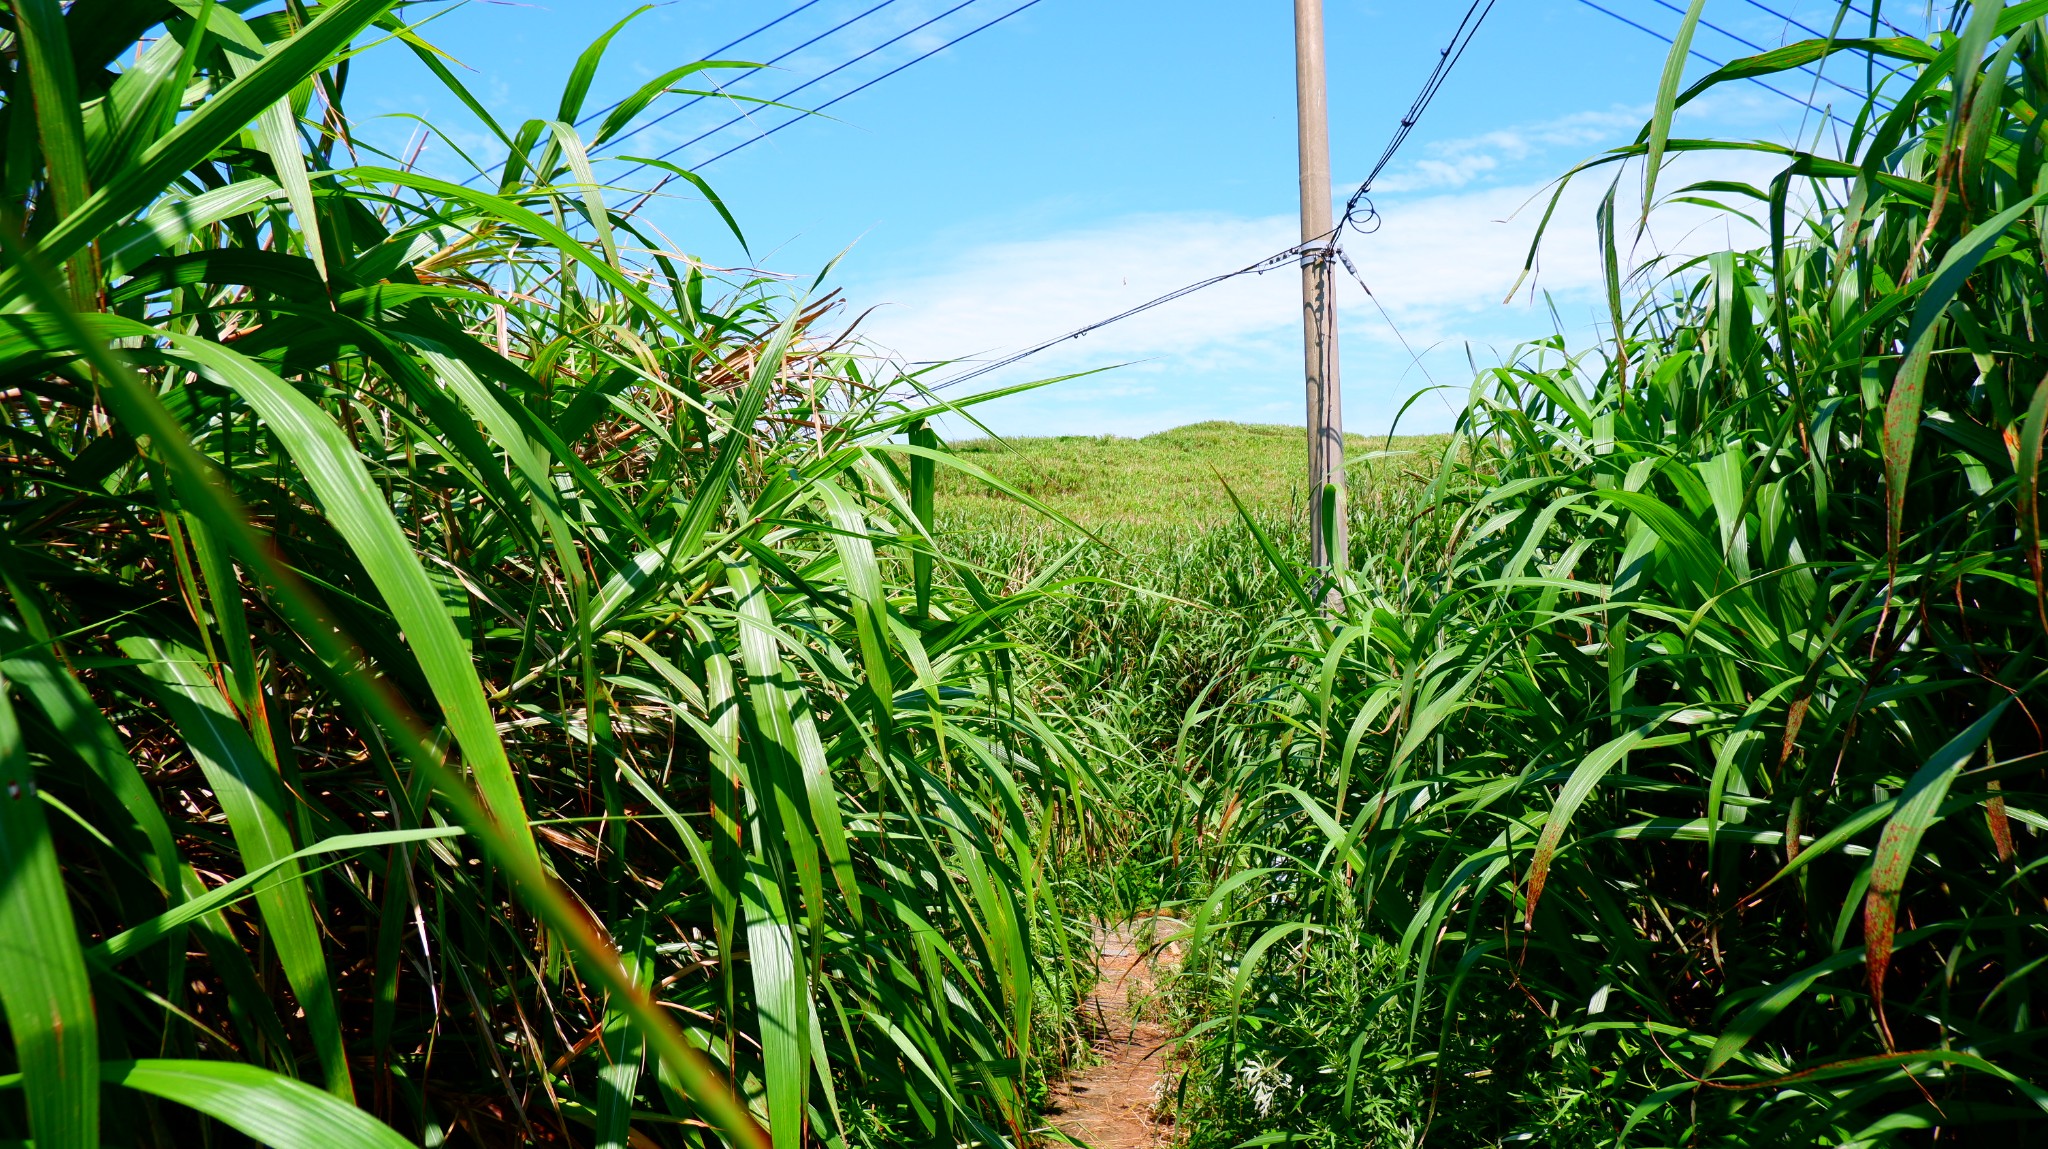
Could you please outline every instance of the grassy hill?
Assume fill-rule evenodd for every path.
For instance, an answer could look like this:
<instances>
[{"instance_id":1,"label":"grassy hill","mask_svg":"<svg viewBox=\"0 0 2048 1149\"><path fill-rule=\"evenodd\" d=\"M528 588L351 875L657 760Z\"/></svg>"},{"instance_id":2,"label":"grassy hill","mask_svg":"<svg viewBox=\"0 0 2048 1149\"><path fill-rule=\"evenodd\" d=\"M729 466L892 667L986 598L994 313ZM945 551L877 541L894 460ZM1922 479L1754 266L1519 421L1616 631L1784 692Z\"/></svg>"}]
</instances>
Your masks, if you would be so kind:
<instances>
[{"instance_id":1,"label":"grassy hill","mask_svg":"<svg viewBox=\"0 0 2048 1149\"><path fill-rule=\"evenodd\" d=\"M1079 436L972 440L953 445L962 458L1091 528L1206 528L1235 518L1225 484L1250 506L1269 514L1292 517L1302 511L1306 481L1306 435L1301 427L1204 422L1143 437ZM1374 484L1411 481L1414 474L1431 468L1442 437L1370 438L1354 435L1346 437L1355 504ZM941 480L940 511L948 527L1010 526L1031 513L961 474Z\"/></svg>"}]
</instances>

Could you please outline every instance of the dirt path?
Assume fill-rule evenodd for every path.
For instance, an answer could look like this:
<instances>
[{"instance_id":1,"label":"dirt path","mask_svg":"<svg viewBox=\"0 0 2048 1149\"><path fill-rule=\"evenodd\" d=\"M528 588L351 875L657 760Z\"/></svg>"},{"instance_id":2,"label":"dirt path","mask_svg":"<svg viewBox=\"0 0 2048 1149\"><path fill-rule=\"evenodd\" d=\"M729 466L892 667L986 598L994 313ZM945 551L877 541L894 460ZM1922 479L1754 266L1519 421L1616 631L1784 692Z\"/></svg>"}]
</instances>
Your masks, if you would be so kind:
<instances>
[{"instance_id":1,"label":"dirt path","mask_svg":"<svg viewBox=\"0 0 2048 1149\"><path fill-rule=\"evenodd\" d=\"M1145 1149L1169 1145L1173 1139L1172 1120L1155 1117L1154 1108L1164 1069L1162 1048L1172 1035L1158 1020L1156 963L1171 958L1157 955L1149 962L1133 939L1129 924L1102 935L1101 979L1087 1009L1097 1030L1095 1048L1102 1062L1053 1091L1050 1118L1054 1128L1097 1149ZM1134 1005L1146 1005L1139 1016L1134 1018Z\"/></svg>"}]
</instances>

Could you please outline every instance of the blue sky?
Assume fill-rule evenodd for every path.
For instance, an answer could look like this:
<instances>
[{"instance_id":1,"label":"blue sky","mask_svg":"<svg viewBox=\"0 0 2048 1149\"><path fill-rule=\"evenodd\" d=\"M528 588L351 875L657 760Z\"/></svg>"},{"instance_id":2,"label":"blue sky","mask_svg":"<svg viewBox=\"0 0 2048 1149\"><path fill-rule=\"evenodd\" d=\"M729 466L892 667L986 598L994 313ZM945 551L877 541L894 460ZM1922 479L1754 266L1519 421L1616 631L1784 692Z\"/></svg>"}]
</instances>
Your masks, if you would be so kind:
<instances>
[{"instance_id":1,"label":"blue sky","mask_svg":"<svg viewBox=\"0 0 2048 1149\"><path fill-rule=\"evenodd\" d=\"M698 169L737 216L750 244L744 251L695 194L663 196L651 214L674 247L718 267L758 267L807 281L828 263L878 353L913 361L997 356L1290 245L1297 229L1291 7L1285 0L1040 0L1023 12L774 135ZM1419 367L1355 284L1340 294L1347 425L1384 432L1401 403L1429 381L1460 388L1520 340L1550 333L1559 318L1575 341L1591 340L1597 270L1590 235L1595 183L1569 195L1545 247L1537 293L1504 304L1542 207L1528 200L1575 161L1635 135L1652 100L1667 45L1577 0L1499 0L1490 21L1374 196L1385 226L1348 244L1378 299L1423 361ZM1296 273L1289 269L1210 291L973 384L978 387L1118 364L1125 366L980 408L1001 434L1142 434L1209 418L1282 423L1302 420ZM756 63L789 53L771 69L723 79L732 92L769 99L879 48L788 101L812 108L1017 7L1021 0L675 0L642 13L614 40L587 106L593 109L794 9L803 9L725 56ZM1340 200L1376 157L1465 5L1459 0L1327 0L1333 162ZM457 72L508 131L527 118L552 118L577 52L639 4L610 0L451 3L422 33L462 65ZM395 152L410 150L422 115L479 158L499 158L485 129L404 50L389 44L356 61L347 100L364 138ZM659 155L736 117L746 118L674 154L692 168L792 116L714 97L608 150L627 156ZM1781 140L1815 133L1817 116L1799 104L1746 84L1681 112L1679 132ZM1741 225L1683 208L1659 217L1639 256L1744 240ZM1804 35L1750 0L1709 0L1707 20L1770 47ZM1663 0L1599 0L1613 12L1669 34L1681 13ZM1777 12L1825 29L1834 11L1829 0L1771 0ZM450 148L429 139L416 162L436 175L468 174ZM1450 404L1427 398L1411 408L1402 429L1441 428ZM1693 46L1718 60L1752 51L1705 28ZM1740 164L1665 178L1766 178L1766 169ZM601 179L622 179L624 162L599 166ZM1780 85L1807 96L1812 80Z\"/></svg>"}]
</instances>

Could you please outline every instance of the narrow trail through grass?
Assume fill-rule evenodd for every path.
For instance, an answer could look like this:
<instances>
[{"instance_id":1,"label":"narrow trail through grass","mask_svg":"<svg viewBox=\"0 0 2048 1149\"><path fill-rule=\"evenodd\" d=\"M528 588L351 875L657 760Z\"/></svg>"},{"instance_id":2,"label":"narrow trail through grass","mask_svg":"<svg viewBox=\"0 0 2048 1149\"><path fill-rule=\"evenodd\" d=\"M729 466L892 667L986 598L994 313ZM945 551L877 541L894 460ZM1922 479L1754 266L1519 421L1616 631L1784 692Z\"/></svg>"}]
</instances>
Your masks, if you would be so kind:
<instances>
[{"instance_id":1,"label":"narrow trail through grass","mask_svg":"<svg viewBox=\"0 0 2048 1149\"><path fill-rule=\"evenodd\" d=\"M1563 177L1614 169L1598 222L1606 333L1557 331L1479 368L1448 437L1350 441L1345 562L1308 569L1302 430L1209 422L1153 435L943 443L933 422L1005 391L914 407L887 356L841 324L834 291L680 257L612 178L631 124L712 60L653 77L578 135L613 25L577 59L555 120L498 125L391 0L14 2L0 25L0 965L0 1147L332 1149L1024 1149L1048 1141L1112 1147L1933 1149L2048 1140L2048 569L2040 523L2048 429L2048 2L1951 4L1935 36L1855 39L1845 2L1826 36L1730 64L1679 91L1703 2L1690 6L1644 130ZM417 53L508 154L486 193L361 161L342 99L351 58L391 40ZM1874 91L1807 151L1671 133L1679 107L1724 85L1817 68L1840 54ZM1770 246L1667 259L1619 235L1640 168L1643 216L1672 201L1744 218ZM1686 153L1728 176L1682 186L1658 173Z\"/></svg>"},{"instance_id":2,"label":"narrow trail through grass","mask_svg":"<svg viewBox=\"0 0 2048 1149\"><path fill-rule=\"evenodd\" d=\"M1136 1149L1173 1143L1173 1120L1160 1101L1168 1047L1174 1035L1164 1023L1158 983L1174 962L1173 952L1157 952L1138 935L1136 922L1099 933L1100 980L1084 1011L1095 1032L1094 1048L1101 1062L1056 1088L1049 1105L1054 1129L1095 1149Z\"/></svg>"},{"instance_id":3,"label":"narrow trail through grass","mask_svg":"<svg viewBox=\"0 0 2048 1149\"><path fill-rule=\"evenodd\" d=\"M1190 1051L1174 1040L1194 1018L1169 984L1179 966L1178 947L1156 961L1141 960L1151 941L1144 916L1199 904L1211 883L1186 832L1167 812L1188 809L1243 754L1226 714L1240 714L1265 629L1288 614L1289 593L1230 500L1233 491L1283 553L1305 549L1302 483L1305 432L1298 427L1206 422L1136 439L1107 436L980 440L952 444L950 449L1093 532L1102 545L1075 550L1073 534L1016 501L944 474L937 485L939 534L949 552L983 570L1002 593L1016 592L1055 569L1064 592L1016 618L1013 631L1025 675L1024 696L1088 729L1107 769L1118 809L1100 811L1089 833L1102 835L1074 921L1078 954L1091 934L1086 919L1126 924L1092 929L1097 992L1076 1003L1093 1062L1051 1090L1046 1118L1057 1134L1100 1148L1183 1144L1198 1131L1158 1099L1181 1097L1181 1071ZM1411 495L1433 475L1444 438L1351 436L1353 539L1361 556L1393 549Z\"/></svg>"}]
</instances>

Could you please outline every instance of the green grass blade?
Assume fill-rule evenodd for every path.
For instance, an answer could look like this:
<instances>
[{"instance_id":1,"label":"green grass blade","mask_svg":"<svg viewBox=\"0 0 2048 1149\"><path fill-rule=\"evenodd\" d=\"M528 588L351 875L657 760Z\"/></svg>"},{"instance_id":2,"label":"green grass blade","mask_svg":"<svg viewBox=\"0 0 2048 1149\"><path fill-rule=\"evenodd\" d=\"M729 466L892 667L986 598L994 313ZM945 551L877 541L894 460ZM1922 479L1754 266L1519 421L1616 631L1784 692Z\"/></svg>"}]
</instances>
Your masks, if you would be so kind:
<instances>
[{"instance_id":1,"label":"green grass blade","mask_svg":"<svg viewBox=\"0 0 2048 1149\"><path fill-rule=\"evenodd\" d=\"M808 1001L804 969L796 947L794 922L777 883L764 860L757 856L748 866L743 893L751 975L767 1084L769 1127L775 1149L797 1149L805 1143L805 1101L810 1071Z\"/></svg>"},{"instance_id":2,"label":"green grass blade","mask_svg":"<svg viewBox=\"0 0 2048 1149\"><path fill-rule=\"evenodd\" d=\"M1757 78L1792 70L1805 69L1839 53L1848 52L1872 54L1908 62L1929 63L1939 54L1923 41L1902 37L1886 38L1840 38L1802 40L1765 52L1731 61L1698 81L1676 99L1674 106L1681 107L1710 89L1730 81Z\"/></svg>"},{"instance_id":3,"label":"green grass blade","mask_svg":"<svg viewBox=\"0 0 2048 1149\"><path fill-rule=\"evenodd\" d=\"M1525 925L1533 926L1537 908L1553 858L1574 815L1580 806L1613 768L1623 762L1630 750L1648 736L1655 724L1645 724L1604 743L1582 759L1567 779L1548 815L1534 853L1525 883L1527 887Z\"/></svg>"},{"instance_id":4,"label":"green grass blade","mask_svg":"<svg viewBox=\"0 0 2048 1149\"><path fill-rule=\"evenodd\" d=\"M574 122L579 116L585 99L611 40L631 22L653 8L653 4L643 4L605 30L578 58L567 80L555 119L565 124Z\"/></svg>"},{"instance_id":5,"label":"green grass blade","mask_svg":"<svg viewBox=\"0 0 2048 1149\"><path fill-rule=\"evenodd\" d=\"M1655 201L1654 194L1668 141L1679 88L1689 57L1691 42L1704 10L1706 0L1692 0L1674 34L1661 77L1651 120L1645 130L1647 141L1645 156L1642 225L1647 226L1648 218Z\"/></svg>"},{"instance_id":6,"label":"green grass blade","mask_svg":"<svg viewBox=\"0 0 2048 1149\"><path fill-rule=\"evenodd\" d=\"M313 21L291 39L273 47L259 66L209 99L128 166L111 177L43 239L36 250L44 261L64 261L112 226L145 207L189 169L239 133L262 113L318 69L397 0L341 0L323 7ZM19 265L0 271L0 298L12 299L24 291L23 271Z\"/></svg>"},{"instance_id":7,"label":"green grass blade","mask_svg":"<svg viewBox=\"0 0 2048 1149\"><path fill-rule=\"evenodd\" d=\"M152 451L160 454L183 504L203 518L254 576L271 603L318 663L334 672L333 683L347 702L360 710L399 759L428 781L453 819L474 834L529 907L564 942L585 975L622 1000L668 1072L688 1090L690 1101L737 1145L766 1145L766 1138L745 1108L734 1099L729 1081L685 1037L666 1011L632 983L609 943L593 925L586 910L561 891L541 865L529 839L495 820L462 776L447 767L425 729L381 679L356 673L363 657L299 578L281 564L272 548L250 528L244 507L207 459L200 455L151 384L101 341L89 335L35 268L34 258L1 228L0 238L25 289L61 338L56 354L82 355L100 375L103 397L125 426L150 436Z\"/></svg>"},{"instance_id":8,"label":"green grass blade","mask_svg":"<svg viewBox=\"0 0 2048 1149\"><path fill-rule=\"evenodd\" d=\"M37 1145L53 1149L99 1149L98 1028L91 991L68 898L6 683L0 678L0 994L22 1079L29 1126Z\"/></svg>"},{"instance_id":9,"label":"green grass blade","mask_svg":"<svg viewBox=\"0 0 2048 1149\"><path fill-rule=\"evenodd\" d=\"M910 499L913 515L926 537L930 537L934 529L934 502L936 487L936 461L930 454L915 454L910 459ZM928 617L933 573L932 556L920 548L912 554L913 583L916 613L919 618ZM938 436L922 419L911 424L907 434L911 444L929 451L937 451L941 445Z\"/></svg>"},{"instance_id":10,"label":"green grass blade","mask_svg":"<svg viewBox=\"0 0 2048 1149\"><path fill-rule=\"evenodd\" d=\"M621 264L613 231L610 213L605 203L602 186L598 180L584 146L572 123L557 121L548 124L557 146L566 158L577 181L577 191L584 204L586 216L597 233L601 249L607 262L615 266Z\"/></svg>"},{"instance_id":11,"label":"green grass blade","mask_svg":"<svg viewBox=\"0 0 2048 1149\"><path fill-rule=\"evenodd\" d=\"M677 82L700 71L727 68L753 70L761 65L743 61L715 60L698 60L671 69L648 80L608 113L593 137L592 147L600 146L628 125L656 99L665 94L706 95L704 91L675 89ZM643 163L636 157L616 157Z\"/></svg>"},{"instance_id":12,"label":"green grass blade","mask_svg":"<svg viewBox=\"0 0 2048 1149\"><path fill-rule=\"evenodd\" d=\"M848 604L854 616L863 663L878 700L885 704L894 694L885 646L888 609L885 586L866 519L858 504L838 484L823 479L816 485L828 516L836 530L833 540L846 586Z\"/></svg>"},{"instance_id":13,"label":"green grass blade","mask_svg":"<svg viewBox=\"0 0 2048 1149\"><path fill-rule=\"evenodd\" d=\"M443 62L438 51L416 37L401 37L416 57L509 151L514 147L513 142L490 112ZM393 17L380 17L376 24L384 29L395 31L398 25Z\"/></svg>"},{"instance_id":14,"label":"green grass blade","mask_svg":"<svg viewBox=\"0 0 2048 1149\"><path fill-rule=\"evenodd\" d=\"M1313 610L1314 606L1307 591L1300 582L1293 567L1277 549L1232 487L1227 483L1222 483L1223 488L1238 514L1240 520L1256 540L1272 569L1293 597L1295 602L1305 610Z\"/></svg>"},{"instance_id":15,"label":"green grass blade","mask_svg":"<svg viewBox=\"0 0 2048 1149\"><path fill-rule=\"evenodd\" d=\"M0 673L17 684L41 711L72 752L83 759L141 831L148 870L158 886L172 901L182 896L178 853L167 819L114 730L82 685L46 651L36 647L14 618L0 614Z\"/></svg>"},{"instance_id":16,"label":"green grass blade","mask_svg":"<svg viewBox=\"0 0 2048 1149\"><path fill-rule=\"evenodd\" d=\"M1922 838L1932 826L1956 776L1988 739L1999 718L2011 704L2007 698L1941 746L1912 777L1898 796L1898 806L1884 828L1872 861L1872 875L1864 906L1865 942L1870 985L1882 1023L1885 981L1892 955L1896 920L1904 884Z\"/></svg>"},{"instance_id":17,"label":"green grass blade","mask_svg":"<svg viewBox=\"0 0 2048 1149\"><path fill-rule=\"evenodd\" d=\"M24 96L33 107L37 134L53 197L51 206L59 217L71 215L86 201L89 192L84 134L70 38L57 0L12 0L18 49L25 66L28 92L15 91L13 109L21 109Z\"/></svg>"},{"instance_id":18,"label":"green grass blade","mask_svg":"<svg viewBox=\"0 0 2048 1149\"><path fill-rule=\"evenodd\" d=\"M280 880L265 886L256 897L277 955L311 1030L331 1092L344 1099L353 1099L353 1087L324 949L310 893L296 864L286 860L298 850L291 833L291 802L274 767L266 761L233 714L215 684L212 664L201 653L177 643L145 636L121 639L120 648L133 658L204 773L226 816L246 871L276 865Z\"/></svg>"},{"instance_id":19,"label":"green grass blade","mask_svg":"<svg viewBox=\"0 0 2048 1149\"><path fill-rule=\"evenodd\" d=\"M1294 921L1277 924L1267 929L1245 950L1228 994L1228 1012L1234 1017L1239 1012L1245 991L1265 952L1284 938L1300 932L1315 931L1319 928L1309 922Z\"/></svg>"},{"instance_id":20,"label":"green grass blade","mask_svg":"<svg viewBox=\"0 0 2048 1149\"><path fill-rule=\"evenodd\" d=\"M628 1149L631 1137L632 1103L643 1068L644 1040L631 1018L620 1010L608 1008L605 1018L603 1048L606 1063L598 1072L599 1089L596 1136L597 1149ZM645 916L636 919L620 950L637 984L649 984L654 976L653 941L648 935Z\"/></svg>"},{"instance_id":21,"label":"green grass blade","mask_svg":"<svg viewBox=\"0 0 2048 1149\"><path fill-rule=\"evenodd\" d=\"M136 1060L105 1063L98 1071L105 1081L193 1108L273 1149L412 1149L410 1142L367 1113L297 1081L254 1066L224 1061L176 1060Z\"/></svg>"},{"instance_id":22,"label":"green grass blade","mask_svg":"<svg viewBox=\"0 0 2048 1149\"><path fill-rule=\"evenodd\" d=\"M751 252L737 218L711 184L698 173L661 158L624 155L606 157L614 160L641 164L666 173L691 185L720 218L744 252ZM602 131L597 139L602 140Z\"/></svg>"},{"instance_id":23,"label":"green grass blade","mask_svg":"<svg viewBox=\"0 0 2048 1149\"><path fill-rule=\"evenodd\" d=\"M2048 193L2030 196L1974 228L1964 239L1949 249L1916 304L1903 358L1884 410L1884 451L1888 517L1888 556L1896 566L1904 521L1905 501L1921 419L1934 325L1947 311L1965 283L2006 232Z\"/></svg>"},{"instance_id":24,"label":"green grass blade","mask_svg":"<svg viewBox=\"0 0 2048 1149\"><path fill-rule=\"evenodd\" d=\"M537 855L519 791L470 654L443 601L348 438L325 412L256 362L218 345L195 339L174 339L171 352L235 391L258 412L317 493L324 511L369 573L414 652L490 810L521 848Z\"/></svg>"},{"instance_id":25,"label":"green grass blade","mask_svg":"<svg viewBox=\"0 0 2048 1149\"><path fill-rule=\"evenodd\" d=\"M100 244L101 259L105 273L114 278L132 273L152 258L216 224L238 217L285 194L277 183L265 176L241 180L194 195L167 194L139 220L109 230Z\"/></svg>"},{"instance_id":26,"label":"green grass blade","mask_svg":"<svg viewBox=\"0 0 2048 1149\"><path fill-rule=\"evenodd\" d=\"M2044 573L2040 508L2042 460L2044 441L2048 441L2048 374L2035 387L2029 407L2019 424L2018 447L2016 467L2021 482L2018 514L2035 589L2037 613L2043 632L2048 634L2048 573Z\"/></svg>"},{"instance_id":27,"label":"green grass blade","mask_svg":"<svg viewBox=\"0 0 2048 1149\"><path fill-rule=\"evenodd\" d=\"M379 185L407 188L451 202L466 204L499 221L523 228L586 268L655 323L668 327L687 342L696 335L678 316L659 305L640 284L562 228L511 199L413 172L366 166L336 174L358 185L372 187Z\"/></svg>"},{"instance_id":28,"label":"green grass blade","mask_svg":"<svg viewBox=\"0 0 2048 1149\"><path fill-rule=\"evenodd\" d=\"M254 134L260 146L272 161L273 170L297 219L296 236L324 280L329 271L291 96L287 94L265 108L255 119ZM267 49L252 28L231 9L209 10L209 30L221 35L241 50L230 49L226 54L237 79L253 73L261 66Z\"/></svg>"},{"instance_id":29,"label":"green grass blade","mask_svg":"<svg viewBox=\"0 0 2048 1149\"><path fill-rule=\"evenodd\" d=\"M1712 1048L1701 1070L1702 1075L1710 1076L1739 1052L1771 1021L1797 1000L1813 983L1830 974L1862 962L1866 956L1862 950L1848 950L1831 956L1773 987L1732 1021Z\"/></svg>"},{"instance_id":30,"label":"green grass blade","mask_svg":"<svg viewBox=\"0 0 2048 1149\"><path fill-rule=\"evenodd\" d=\"M250 869L241 876L109 938L86 951L86 956L96 963L111 965L142 951L187 924L252 895L252 891L272 875L303 860L332 854L462 836L465 832L459 827L433 827L418 829L337 835Z\"/></svg>"}]
</instances>

